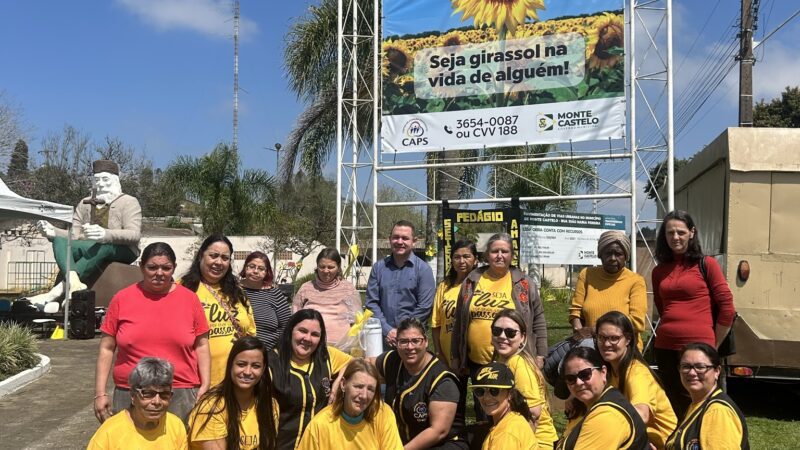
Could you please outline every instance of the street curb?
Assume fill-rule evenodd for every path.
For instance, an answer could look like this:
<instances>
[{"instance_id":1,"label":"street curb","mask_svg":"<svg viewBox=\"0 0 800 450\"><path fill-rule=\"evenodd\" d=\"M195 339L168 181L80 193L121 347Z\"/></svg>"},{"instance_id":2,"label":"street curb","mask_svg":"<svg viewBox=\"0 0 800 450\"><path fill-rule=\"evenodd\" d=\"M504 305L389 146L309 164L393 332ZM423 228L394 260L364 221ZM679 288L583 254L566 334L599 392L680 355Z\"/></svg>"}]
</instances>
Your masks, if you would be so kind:
<instances>
[{"instance_id":1,"label":"street curb","mask_svg":"<svg viewBox=\"0 0 800 450\"><path fill-rule=\"evenodd\" d=\"M12 393L21 388L45 375L51 368L51 363L50 358L42 354L36 354L39 356L40 360L39 364L32 368L15 375L1 382L0 383L0 398Z\"/></svg>"}]
</instances>

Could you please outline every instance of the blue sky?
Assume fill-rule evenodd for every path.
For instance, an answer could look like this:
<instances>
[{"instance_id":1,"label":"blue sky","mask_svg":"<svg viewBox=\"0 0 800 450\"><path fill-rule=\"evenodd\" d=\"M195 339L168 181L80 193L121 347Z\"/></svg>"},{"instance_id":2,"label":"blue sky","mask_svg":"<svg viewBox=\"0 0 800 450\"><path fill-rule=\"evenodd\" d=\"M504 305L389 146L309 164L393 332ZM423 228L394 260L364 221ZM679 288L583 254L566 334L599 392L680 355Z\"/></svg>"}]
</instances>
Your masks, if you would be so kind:
<instances>
[{"instance_id":1,"label":"blue sky","mask_svg":"<svg viewBox=\"0 0 800 450\"><path fill-rule=\"evenodd\" d=\"M231 140L232 90L232 0L85 0L68 2L53 0L0 0L0 91L19 108L32 152L39 151L41 139L49 132L58 132L68 123L102 141L106 135L117 137L146 154L160 168L181 155L199 156L211 150L218 142ZM263 149L285 140L303 106L289 90L282 63L283 39L289 26L318 0L243 0L240 54L240 112L239 145L245 165L274 171L275 153ZM674 0L676 87L676 103L692 75L738 15L738 0L704 1ZM795 38L800 35L800 20L795 19L757 52L758 60L755 70L755 99L776 97L786 86L800 83L800 55ZM735 126L737 119L736 69L678 139L677 156L689 156L716 137L726 126ZM762 26L756 33L756 39L771 30L798 8L797 1L763 0L761 11ZM333 163L329 163L326 172L334 175ZM607 211L615 215L627 207Z\"/></svg>"}]
</instances>

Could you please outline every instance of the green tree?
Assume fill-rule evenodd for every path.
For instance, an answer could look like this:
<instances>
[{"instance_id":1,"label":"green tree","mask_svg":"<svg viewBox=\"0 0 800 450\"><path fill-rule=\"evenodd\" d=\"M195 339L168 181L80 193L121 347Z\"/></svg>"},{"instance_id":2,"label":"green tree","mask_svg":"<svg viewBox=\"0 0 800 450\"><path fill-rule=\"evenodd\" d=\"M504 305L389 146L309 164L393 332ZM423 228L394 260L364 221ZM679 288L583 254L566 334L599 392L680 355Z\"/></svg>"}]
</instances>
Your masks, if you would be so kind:
<instances>
[{"instance_id":1,"label":"green tree","mask_svg":"<svg viewBox=\"0 0 800 450\"><path fill-rule=\"evenodd\" d=\"M650 169L648 182L644 187L644 191L648 198L654 200L658 198L657 194L663 187L666 182L667 170L666 162L662 161ZM683 159L679 158L674 160L674 173L679 172L692 158Z\"/></svg>"},{"instance_id":2,"label":"green tree","mask_svg":"<svg viewBox=\"0 0 800 450\"><path fill-rule=\"evenodd\" d=\"M289 250L303 258L322 246L333 246L335 242L336 208L336 185L333 181L317 176L309 176L299 171L275 199L275 212L267 222L265 234L271 241L271 250L276 251Z\"/></svg>"},{"instance_id":3,"label":"green tree","mask_svg":"<svg viewBox=\"0 0 800 450\"><path fill-rule=\"evenodd\" d=\"M231 235L260 234L273 211L274 191L273 180L265 171L253 169L242 170L237 153L221 142L212 152L201 157L179 156L165 171L164 178L170 188L182 193L190 200L199 204L198 212L205 234L220 233Z\"/></svg>"},{"instance_id":4,"label":"green tree","mask_svg":"<svg viewBox=\"0 0 800 450\"><path fill-rule=\"evenodd\" d=\"M776 98L767 103L763 99L755 105L753 110L754 116L754 126L759 127L771 127L800 128L800 87L786 87L780 98Z\"/></svg>"},{"instance_id":5,"label":"green tree","mask_svg":"<svg viewBox=\"0 0 800 450\"><path fill-rule=\"evenodd\" d=\"M23 139L19 139L16 143L14 147L9 164L7 174L9 180L14 180L26 177L28 175L29 153L28 145Z\"/></svg>"}]
</instances>

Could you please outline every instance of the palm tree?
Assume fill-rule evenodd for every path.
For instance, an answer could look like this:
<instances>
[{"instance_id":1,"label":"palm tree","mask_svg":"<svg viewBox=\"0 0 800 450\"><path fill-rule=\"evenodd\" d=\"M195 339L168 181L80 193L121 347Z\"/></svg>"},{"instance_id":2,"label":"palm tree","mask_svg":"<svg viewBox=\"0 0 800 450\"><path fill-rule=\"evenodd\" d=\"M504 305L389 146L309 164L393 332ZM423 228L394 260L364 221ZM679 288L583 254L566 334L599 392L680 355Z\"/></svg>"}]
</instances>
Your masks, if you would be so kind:
<instances>
[{"instance_id":1,"label":"palm tree","mask_svg":"<svg viewBox=\"0 0 800 450\"><path fill-rule=\"evenodd\" d=\"M212 152L201 157L180 156L168 166L163 178L170 181L171 187L184 193L188 199L195 201L199 204L199 215L203 225L204 234L220 233L229 235L256 234L264 231L264 225L273 210L273 180L265 171L250 169L242 171L238 155L225 144L220 143Z\"/></svg>"},{"instance_id":2,"label":"palm tree","mask_svg":"<svg viewBox=\"0 0 800 450\"><path fill-rule=\"evenodd\" d=\"M491 166L486 187L497 197L514 197L568 195L577 194L580 189L590 189L596 176L595 168L585 160L576 161L534 162L516 164ZM487 151L487 155L498 160L528 156L533 159L554 153L554 145L535 145L528 147L517 147L493 149ZM556 211L560 210L565 211L575 210L577 203L573 200L563 200L559 201L535 202L521 205L522 208L538 211L551 210ZM500 203L498 207L508 206Z\"/></svg>"},{"instance_id":3,"label":"palm tree","mask_svg":"<svg viewBox=\"0 0 800 450\"><path fill-rule=\"evenodd\" d=\"M295 127L288 137L280 172L282 180L290 180L298 160L301 170L311 175L319 175L334 148L336 131L337 92L336 87L337 65L337 23L338 5L336 0L322 0L318 7L310 6L308 15L294 23L287 34L283 61L289 75L291 89L309 105L299 116ZM460 167L429 170L427 192L428 198L445 199L462 198L472 192L464 187L458 180L474 181L470 176L476 172ZM358 108L359 133L363 144L372 145L372 105L366 104ZM430 243L435 241L439 207L429 207L426 228L426 240ZM372 57L372 46L364 45L359 48L359 61L370 61ZM372 1L361 2L362 17L372 18ZM443 159L451 161L462 152L444 152ZM345 84L343 97L348 98L352 95L352 85ZM371 74L367 73L362 85L371 85ZM438 154L429 154L428 161L440 159ZM371 28L371 24L364 23L362 29ZM349 23L351 17L344 17L345 23ZM344 128L349 125L345 116Z\"/></svg>"}]
</instances>

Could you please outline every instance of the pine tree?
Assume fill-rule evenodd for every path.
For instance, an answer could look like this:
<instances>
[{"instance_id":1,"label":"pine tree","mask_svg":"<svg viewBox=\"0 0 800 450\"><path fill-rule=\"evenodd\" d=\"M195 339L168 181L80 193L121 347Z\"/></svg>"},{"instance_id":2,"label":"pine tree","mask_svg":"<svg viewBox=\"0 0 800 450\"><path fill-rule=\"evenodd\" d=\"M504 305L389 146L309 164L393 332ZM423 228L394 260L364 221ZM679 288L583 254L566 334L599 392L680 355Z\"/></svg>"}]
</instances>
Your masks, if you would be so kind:
<instances>
[{"instance_id":1,"label":"pine tree","mask_svg":"<svg viewBox=\"0 0 800 450\"><path fill-rule=\"evenodd\" d=\"M19 139L16 143L10 159L7 174L9 181L16 181L25 178L28 174L29 152L27 144L23 139Z\"/></svg>"}]
</instances>

